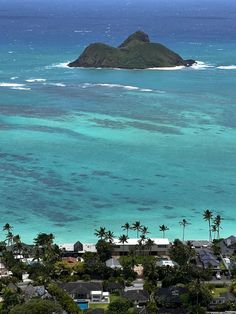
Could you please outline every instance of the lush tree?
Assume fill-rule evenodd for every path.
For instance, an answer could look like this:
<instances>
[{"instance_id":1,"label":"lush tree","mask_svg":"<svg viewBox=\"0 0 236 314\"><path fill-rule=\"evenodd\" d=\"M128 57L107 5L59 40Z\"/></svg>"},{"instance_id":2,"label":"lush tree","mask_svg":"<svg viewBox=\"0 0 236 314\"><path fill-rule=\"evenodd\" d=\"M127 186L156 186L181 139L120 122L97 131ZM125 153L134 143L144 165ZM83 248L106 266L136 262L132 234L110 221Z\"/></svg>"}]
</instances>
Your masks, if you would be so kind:
<instances>
[{"instance_id":1,"label":"lush tree","mask_svg":"<svg viewBox=\"0 0 236 314\"><path fill-rule=\"evenodd\" d=\"M129 309L132 305L129 300L119 297L121 298L118 298L109 304L107 314L127 314L127 313Z\"/></svg>"},{"instance_id":2,"label":"lush tree","mask_svg":"<svg viewBox=\"0 0 236 314\"><path fill-rule=\"evenodd\" d=\"M169 251L170 257L176 262L180 265L183 266L188 264L191 258L195 255L195 251L190 247L181 242L180 240L176 239L173 244Z\"/></svg>"},{"instance_id":3,"label":"lush tree","mask_svg":"<svg viewBox=\"0 0 236 314\"><path fill-rule=\"evenodd\" d=\"M107 260L111 258L112 254L112 247L111 243L107 242L104 240L99 240L96 245L97 252L101 261L105 262Z\"/></svg>"},{"instance_id":4,"label":"lush tree","mask_svg":"<svg viewBox=\"0 0 236 314\"><path fill-rule=\"evenodd\" d=\"M127 243L128 243L128 237L127 236L123 234L123 236L122 234L119 238L119 243L122 243L123 249L123 256L124 254L124 244Z\"/></svg>"},{"instance_id":5,"label":"lush tree","mask_svg":"<svg viewBox=\"0 0 236 314\"><path fill-rule=\"evenodd\" d=\"M185 238L185 229L188 224L191 224L185 219L183 219L183 220L179 222L180 226L182 226L182 239L184 242Z\"/></svg>"},{"instance_id":6,"label":"lush tree","mask_svg":"<svg viewBox=\"0 0 236 314\"><path fill-rule=\"evenodd\" d=\"M2 296L3 298L2 308L1 309L1 313L9 313L9 312L12 308L18 304L20 304L22 301L19 294L16 292L9 289L5 289L5 290Z\"/></svg>"},{"instance_id":7,"label":"lush tree","mask_svg":"<svg viewBox=\"0 0 236 314\"><path fill-rule=\"evenodd\" d=\"M165 238L165 232L169 230L169 228L163 224L159 226L159 232L160 230L163 234L163 238Z\"/></svg>"},{"instance_id":8,"label":"lush tree","mask_svg":"<svg viewBox=\"0 0 236 314\"><path fill-rule=\"evenodd\" d=\"M74 301L64 290L60 288L55 284L50 284L47 288L48 292L53 296L54 296L57 301L66 312L72 314L76 314L81 313L81 312L78 307Z\"/></svg>"},{"instance_id":9,"label":"lush tree","mask_svg":"<svg viewBox=\"0 0 236 314\"><path fill-rule=\"evenodd\" d=\"M129 223L128 222L126 223L122 226L122 230L126 231L127 234L126 234L128 238L129 229L130 231L131 227Z\"/></svg>"},{"instance_id":10,"label":"lush tree","mask_svg":"<svg viewBox=\"0 0 236 314\"><path fill-rule=\"evenodd\" d=\"M212 299L212 295L211 292L207 286L198 279L191 281L188 286L188 293L187 304L191 305L202 306L206 306L210 303Z\"/></svg>"},{"instance_id":11,"label":"lush tree","mask_svg":"<svg viewBox=\"0 0 236 314\"><path fill-rule=\"evenodd\" d=\"M132 229L137 232L137 239L139 237L139 233L142 229L142 225L141 225L140 221L136 221L134 224L133 222Z\"/></svg>"},{"instance_id":12,"label":"lush tree","mask_svg":"<svg viewBox=\"0 0 236 314\"><path fill-rule=\"evenodd\" d=\"M106 228L104 227L100 227L100 229L95 229L95 234L94 232L95 236L96 236L100 239L102 240L105 239L106 235Z\"/></svg>"},{"instance_id":13,"label":"lush tree","mask_svg":"<svg viewBox=\"0 0 236 314\"><path fill-rule=\"evenodd\" d=\"M209 241L212 241L211 228L211 221L213 217L213 215L212 211L211 211L208 209L206 209L203 213L203 219L208 222L209 237Z\"/></svg>"},{"instance_id":14,"label":"lush tree","mask_svg":"<svg viewBox=\"0 0 236 314\"><path fill-rule=\"evenodd\" d=\"M9 314L62 314L63 310L59 304L54 302L54 301L38 299L32 299L26 303L19 305L17 305L13 308L11 310Z\"/></svg>"},{"instance_id":15,"label":"lush tree","mask_svg":"<svg viewBox=\"0 0 236 314\"><path fill-rule=\"evenodd\" d=\"M12 232L11 232L13 228L9 223L6 223L3 227L3 231L6 231L7 232L6 237L7 242L8 240L8 246L12 245L11 244L11 243L13 236Z\"/></svg>"}]
</instances>

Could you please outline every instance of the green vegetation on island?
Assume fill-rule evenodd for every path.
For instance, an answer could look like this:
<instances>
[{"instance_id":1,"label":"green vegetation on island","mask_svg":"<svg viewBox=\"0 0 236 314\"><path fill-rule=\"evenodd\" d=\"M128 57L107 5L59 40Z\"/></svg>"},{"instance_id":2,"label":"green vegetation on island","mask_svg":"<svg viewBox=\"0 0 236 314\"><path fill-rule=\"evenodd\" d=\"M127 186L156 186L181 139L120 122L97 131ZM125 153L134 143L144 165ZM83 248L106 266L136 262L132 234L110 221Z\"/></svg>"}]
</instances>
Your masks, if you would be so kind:
<instances>
[{"instance_id":1,"label":"green vegetation on island","mask_svg":"<svg viewBox=\"0 0 236 314\"><path fill-rule=\"evenodd\" d=\"M180 56L160 43L154 43L150 42L148 35L141 31L137 31L131 35L117 48L101 43L90 44L83 52L78 59L68 64L69 67L77 67L112 68L135 69L141 69L165 67L186 66L192 66L195 62L193 59L185 60Z\"/></svg>"}]
</instances>

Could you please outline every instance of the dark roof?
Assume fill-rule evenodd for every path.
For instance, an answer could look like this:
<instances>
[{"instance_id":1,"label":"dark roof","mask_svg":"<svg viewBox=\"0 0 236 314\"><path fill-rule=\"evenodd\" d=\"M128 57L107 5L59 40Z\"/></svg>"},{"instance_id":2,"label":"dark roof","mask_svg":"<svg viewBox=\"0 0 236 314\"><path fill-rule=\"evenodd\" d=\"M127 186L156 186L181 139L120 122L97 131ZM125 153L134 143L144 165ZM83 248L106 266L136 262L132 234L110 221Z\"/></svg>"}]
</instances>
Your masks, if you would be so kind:
<instances>
[{"instance_id":1,"label":"dark roof","mask_svg":"<svg viewBox=\"0 0 236 314\"><path fill-rule=\"evenodd\" d=\"M224 238L224 242L228 248L229 247L236 245L236 237L231 235L231 236L225 239Z\"/></svg>"},{"instance_id":2,"label":"dark roof","mask_svg":"<svg viewBox=\"0 0 236 314\"><path fill-rule=\"evenodd\" d=\"M111 258L106 261L106 266L110 268L122 268L122 266L119 261L119 260L115 258Z\"/></svg>"},{"instance_id":3,"label":"dark roof","mask_svg":"<svg viewBox=\"0 0 236 314\"><path fill-rule=\"evenodd\" d=\"M129 290L123 293L123 297L127 298L128 299L133 302L137 301L138 302L148 302L149 300L149 293L147 291L143 290Z\"/></svg>"},{"instance_id":4,"label":"dark roof","mask_svg":"<svg viewBox=\"0 0 236 314\"><path fill-rule=\"evenodd\" d=\"M101 282L95 282L91 281L89 282L70 282L61 284L60 287L65 290L70 294L86 294L91 292L92 291L103 291L103 287Z\"/></svg>"},{"instance_id":5,"label":"dark roof","mask_svg":"<svg viewBox=\"0 0 236 314\"><path fill-rule=\"evenodd\" d=\"M123 289L123 285L121 283L115 282L108 282L106 286L106 287L108 291L111 290L115 289L119 290Z\"/></svg>"},{"instance_id":6,"label":"dark roof","mask_svg":"<svg viewBox=\"0 0 236 314\"><path fill-rule=\"evenodd\" d=\"M182 303L181 299L181 295L187 293L188 290L185 288L183 287L171 286L167 288L159 288L156 295L158 299L163 299L166 304L180 304Z\"/></svg>"},{"instance_id":7,"label":"dark roof","mask_svg":"<svg viewBox=\"0 0 236 314\"><path fill-rule=\"evenodd\" d=\"M204 267L207 268L210 266L215 267L219 267L220 262L219 261L212 253L211 251L206 249L203 249L198 251L199 257L201 261L202 262Z\"/></svg>"}]
</instances>

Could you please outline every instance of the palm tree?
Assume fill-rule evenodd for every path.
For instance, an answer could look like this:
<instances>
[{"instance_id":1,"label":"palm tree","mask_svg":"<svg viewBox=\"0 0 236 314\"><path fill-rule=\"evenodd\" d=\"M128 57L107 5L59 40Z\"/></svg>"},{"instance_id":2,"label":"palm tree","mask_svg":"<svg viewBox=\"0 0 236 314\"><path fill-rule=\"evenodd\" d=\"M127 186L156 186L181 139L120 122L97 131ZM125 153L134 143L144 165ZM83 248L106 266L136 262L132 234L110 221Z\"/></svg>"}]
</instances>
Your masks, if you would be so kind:
<instances>
[{"instance_id":1,"label":"palm tree","mask_svg":"<svg viewBox=\"0 0 236 314\"><path fill-rule=\"evenodd\" d=\"M212 241L211 228L211 220L213 216L212 210L211 212L209 209L206 209L203 214L203 219L206 221L208 221L209 231L209 241Z\"/></svg>"},{"instance_id":2,"label":"palm tree","mask_svg":"<svg viewBox=\"0 0 236 314\"><path fill-rule=\"evenodd\" d=\"M109 230L109 231L106 232L106 237L105 235L106 239L106 241L107 239L109 243L112 244L114 240L114 233Z\"/></svg>"},{"instance_id":3,"label":"palm tree","mask_svg":"<svg viewBox=\"0 0 236 314\"><path fill-rule=\"evenodd\" d=\"M153 244L154 246L154 241L152 239L148 238L145 244L147 248L149 251L149 255L150 255Z\"/></svg>"},{"instance_id":4,"label":"palm tree","mask_svg":"<svg viewBox=\"0 0 236 314\"><path fill-rule=\"evenodd\" d=\"M6 239L8 243L8 246L11 246L13 243L13 237L14 239L13 233L9 231L6 236Z\"/></svg>"},{"instance_id":5,"label":"palm tree","mask_svg":"<svg viewBox=\"0 0 236 314\"><path fill-rule=\"evenodd\" d=\"M216 237L217 227L215 224L211 226L211 230L214 235L213 239L215 240Z\"/></svg>"},{"instance_id":6,"label":"palm tree","mask_svg":"<svg viewBox=\"0 0 236 314\"><path fill-rule=\"evenodd\" d=\"M165 238L165 231L168 231L170 229L168 227L163 224L164 225L160 225L159 227L159 231L163 232L163 238Z\"/></svg>"},{"instance_id":7,"label":"palm tree","mask_svg":"<svg viewBox=\"0 0 236 314\"><path fill-rule=\"evenodd\" d=\"M123 256L124 254L124 244L127 243L128 243L128 236L123 234L123 236L122 234L119 238L119 243L122 243L123 247Z\"/></svg>"},{"instance_id":8,"label":"palm tree","mask_svg":"<svg viewBox=\"0 0 236 314\"><path fill-rule=\"evenodd\" d=\"M131 227L129 223L128 222L126 223L122 226L122 230L126 231L128 237L128 234Z\"/></svg>"},{"instance_id":9,"label":"palm tree","mask_svg":"<svg viewBox=\"0 0 236 314\"><path fill-rule=\"evenodd\" d=\"M8 245L9 247L13 236L12 232L11 232L13 228L9 223L6 223L3 227L3 231L7 231L6 238L8 241Z\"/></svg>"},{"instance_id":10,"label":"palm tree","mask_svg":"<svg viewBox=\"0 0 236 314\"><path fill-rule=\"evenodd\" d=\"M14 228L8 223L6 223L3 227L3 231L5 231L9 232Z\"/></svg>"},{"instance_id":11,"label":"palm tree","mask_svg":"<svg viewBox=\"0 0 236 314\"><path fill-rule=\"evenodd\" d=\"M21 240L19 235L15 235L12 240L13 242L13 250L17 252L19 254L20 254L23 247L22 246Z\"/></svg>"},{"instance_id":12,"label":"palm tree","mask_svg":"<svg viewBox=\"0 0 236 314\"><path fill-rule=\"evenodd\" d=\"M139 239L138 242L138 246L141 253L142 249L144 249L144 244L146 240L146 236L143 234L141 234Z\"/></svg>"},{"instance_id":13,"label":"palm tree","mask_svg":"<svg viewBox=\"0 0 236 314\"><path fill-rule=\"evenodd\" d=\"M144 226L140 229L143 235L146 235L151 232L148 231L148 227Z\"/></svg>"},{"instance_id":14,"label":"palm tree","mask_svg":"<svg viewBox=\"0 0 236 314\"><path fill-rule=\"evenodd\" d=\"M183 220L179 222L180 226L184 227L183 228L183 232L182 239L184 242L185 238L185 229L188 224L191 224L185 219L183 219Z\"/></svg>"},{"instance_id":15,"label":"palm tree","mask_svg":"<svg viewBox=\"0 0 236 314\"><path fill-rule=\"evenodd\" d=\"M95 233L94 234L99 238L101 239L99 240L103 240L106 236L106 228L104 227L100 227L100 229L99 230L95 229Z\"/></svg>"},{"instance_id":16,"label":"palm tree","mask_svg":"<svg viewBox=\"0 0 236 314\"><path fill-rule=\"evenodd\" d=\"M132 228L134 231L137 231L137 239L139 236L139 232L140 232L142 227L140 221L135 221L137 222L133 223Z\"/></svg>"},{"instance_id":17,"label":"palm tree","mask_svg":"<svg viewBox=\"0 0 236 314\"><path fill-rule=\"evenodd\" d=\"M220 230L221 226L220 226L222 221L222 217L219 215L217 215L214 220L214 225L216 226L217 230L217 239L221 238L220 237Z\"/></svg>"}]
</instances>

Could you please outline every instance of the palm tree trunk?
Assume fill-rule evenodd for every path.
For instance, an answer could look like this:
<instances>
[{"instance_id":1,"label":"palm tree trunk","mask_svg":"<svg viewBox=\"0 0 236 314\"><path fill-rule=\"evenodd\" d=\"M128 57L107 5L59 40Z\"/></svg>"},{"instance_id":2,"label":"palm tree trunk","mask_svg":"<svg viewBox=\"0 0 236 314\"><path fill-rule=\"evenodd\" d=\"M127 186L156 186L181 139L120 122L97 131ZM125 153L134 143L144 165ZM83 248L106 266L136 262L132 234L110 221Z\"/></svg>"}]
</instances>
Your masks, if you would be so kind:
<instances>
[{"instance_id":1,"label":"palm tree trunk","mask_svg":"<svg viewBox=\"0 0 236 314\"><path fill-rule=\"evenodd\" d=\"M183 240L184 242L185 234L185 226L183 226Z\"/></svg>"},{"instance_id":2,"label":"palm tree trunk","mask_svg":"<svg viewBox=\"0 0 236 314\"><path fill-rule=\"evenodd\" d=\"M208 223L209 221L209 241L212 241L211 228L211 221L209 218Z\"/></svg>"}]
</instances>

